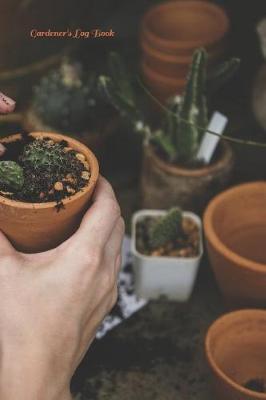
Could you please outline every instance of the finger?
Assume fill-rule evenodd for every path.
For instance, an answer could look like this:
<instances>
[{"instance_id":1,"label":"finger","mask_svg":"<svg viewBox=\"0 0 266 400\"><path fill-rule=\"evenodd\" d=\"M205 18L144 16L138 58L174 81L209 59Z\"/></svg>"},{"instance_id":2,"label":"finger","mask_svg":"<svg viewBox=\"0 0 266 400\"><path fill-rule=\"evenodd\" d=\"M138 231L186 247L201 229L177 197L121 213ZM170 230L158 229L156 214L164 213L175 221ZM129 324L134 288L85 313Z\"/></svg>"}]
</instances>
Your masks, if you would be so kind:
<instances>
[{"instance_id":1,"label":"finger","mask_svg":"<svg viewBox=\"0 0 266 400\"><path fill-rule=\"evenodd\" d=\"M91 246L103 249L105 246L114 228L117 221L120 217L120 209L116 199L115 195L111 186L105 179L101 177L98 182L95 194L93 198L93 203L89 210L86 213L77 232L73 235L71 240L73 245L73 241L77 243L78 247L91 248Z\"/></svg>"},{"instance_id":2,"label":"finger","mask_svg":"<svg viewBox=\"0 0 266 400\"><path fill-rule=\"evenodd\" d=\"M3 156L6 151L6 150L5 146L1 143L0 144L0 157Z\"/></svg>"},{"instance_id":3,"label":"finger","mask_svg":"<svg viewBox=\"0 0 266 400\"><path fill-rule=\"evenodd\" d=\"M7 96L0 92L0 113L4 113L4 114L13 112L15 108L15 101Z\"/></svg>"},{"instance_id":4,"label":"finger","mask_svg":"<svg viewBox=\"0 0 266 400\"><path fill-rule=\"evenodd\" d=\"M111 199L116 198L115 194L111 185L103 176L100 176L98 180L97 184L93 197L93 202L95 202L101 198L102 196L103 191L106 197L109 196Z\"/></svg>"},{"instance_id":5,"label":"finger","mask_svg":"<svg viewBox=\"0 0 266 400\"><path fill-rule=\"evenodd\" d=\"M5 235L0 231L0 256L11 254L16 252L14 248L9 241Z\"/></svg>"}]
</instances>

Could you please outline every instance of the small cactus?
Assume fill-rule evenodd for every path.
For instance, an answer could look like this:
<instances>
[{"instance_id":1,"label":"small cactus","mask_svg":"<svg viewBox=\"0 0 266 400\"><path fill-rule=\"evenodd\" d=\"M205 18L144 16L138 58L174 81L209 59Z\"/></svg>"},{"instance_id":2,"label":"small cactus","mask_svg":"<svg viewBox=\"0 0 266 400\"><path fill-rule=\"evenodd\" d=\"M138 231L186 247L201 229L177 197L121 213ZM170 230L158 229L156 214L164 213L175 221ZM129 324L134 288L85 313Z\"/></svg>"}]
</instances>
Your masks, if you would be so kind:
<instances>
[{"instance_id":1,"label":"small cactus","mask_svg":"<svg viewBox=\"0 0 266 400\"><path fill-rule=\"evenodd\" d=\"M12 161L0 161L0 186L2 190L9 190L13 192L16 192L22 189L24 182L24 175L22 167L17 164L16 162Z\"/></svg>"},{"instance_id":2,"label":"small cactus","mask_svg":"<svg viewBox=\"0 0 266 400\"><path fill-rule=\"evenodd\" d=\"M40 139L36 139L25 146L19 160L22 166L26 167L30 167L33 171L41 173L45 171L49 174L56 172L56 173L60 173L61 170L65 170L66 154L62 145L51 140Z\"/></svg>"},{"instance_id":3,"label":"small cactus","mask_svg":"<svg viewBox=\"0 0 266 400\"><path fill-rule=\"evenodd\" d=\"M159 218L159 219L152 227L150 233L150 240L149 240L151 248L154 249L163 246L170 241L176 239L182 231L182 211L178 208L174 208L169 210L169 212L164 216Z\"/></svg>"},{"instance_id":4,"label":"small cactus","mask_svg":"<svg viewBox=\"0 0 266 400\"><path fill-rule=\"evenodd\" d=\"M99 86L106 97L118 111L132 123L134 130L143 134L146 143L152 142L162 150L169 162L178 163L193 163L200 145L203 133L208 124L207 94L215 89L229 79L239 66L239 59L233 58L220 65L207 76L207 54L205 50L201 48L194 52L185 90L182 96L175 96L169 100L169 104L168 112L166 112L161 125L157 130L153 129L142 113L142 107L139 103L130 78L124 66L122 58L111 53L110 60L110 76L99 76Z\"/></svg>"},{"instance_id":5,"label":"small cactus","mask_svg":"<svg viewBox=\"0 0 266 400\"><path fill-rule=\"evenodd\" d=\"M97 97L96 89L97 83L95 74L91 73L87 79L80 63L72 63L65 60L59 68L51 71L47 75L43 77L38 85L34 89L32 104L32 109L41 120L47 125L60 131L68 131L77 134L94 125L96 117Z\"/></svg>"}]
</instances>

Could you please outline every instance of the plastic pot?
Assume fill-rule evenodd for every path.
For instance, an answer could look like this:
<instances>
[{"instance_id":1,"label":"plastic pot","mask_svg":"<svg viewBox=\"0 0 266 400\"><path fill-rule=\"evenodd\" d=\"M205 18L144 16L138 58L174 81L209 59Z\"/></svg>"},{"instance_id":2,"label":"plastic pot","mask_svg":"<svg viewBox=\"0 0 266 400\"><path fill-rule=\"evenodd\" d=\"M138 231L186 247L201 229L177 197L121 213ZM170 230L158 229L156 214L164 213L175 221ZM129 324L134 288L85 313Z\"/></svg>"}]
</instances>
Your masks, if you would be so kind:
<instances>
[{"instance_id":1,"label":"plastic pot","mask_svg":"<svg viewBox=\"0 0 266 400\"><path fill-rule=\"evenodd\" d=\"M202 236L201 229L201 219L196 215L189 212L184 212L183 216L192 218L200 228L200 247L198 256L189 258L178 257L162 257L148 256L140 254L136 247L136 225L139 220L148 216L163 216L167 211L155 210L142 210L134 213L132 220L132 234L131 249L133 256L133 265L135 288L137 296L141 298L152 299L156 299L162 296L166 296L169 300L173 300L181 302L185 302L190 298L195 282L201 258L203 254Z\"/></svg>"},{"instance_id":2,"label":"plastic pot","mask_svg":"<svg viewBox=\"0 0 266 400\"><path fill-rule=\"evenodd\" d=\"M266 331L266 311L262 310L243 310L230 313L219 318L210 328L206 337L206 352L207 358L212 374L214 393L214 399L219 400L266 400L266 393L260 393L244 388L245 384L255 379L265 379L266 367L266 347L265 343Z\"/></svg>"},{"instance_id":3,"label":"plastic pot","mask_svg":"<svg viewBox=\"0 0 266 400\"><path fill-rule=\"evenodd\" d=\"M79 226L81 219L89 204L89 200L95 187L99 173L98 161L94 155L86 146L74 139L67 136L53 133L41 132L36 132L31 134L34 138L43 137L48 137L57 142L64 140L68 142L70 147L85 155L86 159L90 166L91 172L91 177L88 185L82 190L70 197L63 200L64 207L58 211L56 207L56 202L36 203L30 203L13 200L0 196L0 229L8 238L17 250L29 253L39 252L54 248L72 235ZM21 135L14 135L1 139L1 143L6 143L21 139Z\"/></svg>"},{"instance_id":4,"label":"plastic pot","mask_svg":"<svg viewBox=\"0 0 266 400\"><path fill-rule=\"evenodd\" d=\"M211 201L206 210L204 217L204 227L210 261L216 277L219 286L227 302L233 306L266 306L266 248L265 244L266 232L266 181L257 182L238 185L220 194Z\"/></svg>"}]
</instances>

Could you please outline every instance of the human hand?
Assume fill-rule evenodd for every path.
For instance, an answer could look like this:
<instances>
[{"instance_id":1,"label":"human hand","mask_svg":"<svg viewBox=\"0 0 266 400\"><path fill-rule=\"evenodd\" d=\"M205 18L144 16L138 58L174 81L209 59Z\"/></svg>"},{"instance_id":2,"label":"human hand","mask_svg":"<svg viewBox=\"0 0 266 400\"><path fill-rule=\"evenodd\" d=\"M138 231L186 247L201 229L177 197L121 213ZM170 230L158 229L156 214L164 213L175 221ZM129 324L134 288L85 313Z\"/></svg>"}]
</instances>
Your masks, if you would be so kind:
<instances>
[{"instance_id":1,"label":"human hand","mask_svg":"<svg viewBox=\"0 0 266 400\"><path fill-rule=\"evenodd\" d=\"M30 255L17 252L2 234L0 238L0 343L1 353L0 376L0 400L64 400L71 399L69 385L72 376L94 338L99 324L115 303L117 298L117 277L121 261L121 246L124 233L124 224L112 188L104 178L100 178L94 196L92 205L85 215L77 232L69 239L57 248L43 253Z\"/></svg>"}]
</instances>

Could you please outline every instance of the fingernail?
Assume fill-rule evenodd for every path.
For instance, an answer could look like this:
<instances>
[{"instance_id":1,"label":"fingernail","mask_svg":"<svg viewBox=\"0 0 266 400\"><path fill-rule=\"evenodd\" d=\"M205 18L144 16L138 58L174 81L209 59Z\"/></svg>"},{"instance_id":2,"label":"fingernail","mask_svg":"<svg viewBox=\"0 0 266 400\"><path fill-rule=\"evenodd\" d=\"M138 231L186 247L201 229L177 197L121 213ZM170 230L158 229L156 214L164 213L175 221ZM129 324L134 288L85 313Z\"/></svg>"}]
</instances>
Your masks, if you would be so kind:
<instances>
[{"instance_id":1,"label":"fingernail","mask_svg":"<svg viewBox=\"0 0 266 400\"><path fill-rule=\"evenodd\" d=\"M6 113L11 112L14 110L16 102L14 100L0 92L0 112Z\"/></svg>"},{"instance_id":2,"label":"fingernail","mask_svg":"<svg viewBox=\"0 0 266 400\"><path fill-rule=\"evenodd\" d=\"M4 145L0 143L0 157L5 153L6 149Z\"/></svg>"}]
</instances>

